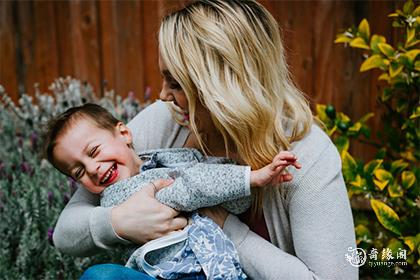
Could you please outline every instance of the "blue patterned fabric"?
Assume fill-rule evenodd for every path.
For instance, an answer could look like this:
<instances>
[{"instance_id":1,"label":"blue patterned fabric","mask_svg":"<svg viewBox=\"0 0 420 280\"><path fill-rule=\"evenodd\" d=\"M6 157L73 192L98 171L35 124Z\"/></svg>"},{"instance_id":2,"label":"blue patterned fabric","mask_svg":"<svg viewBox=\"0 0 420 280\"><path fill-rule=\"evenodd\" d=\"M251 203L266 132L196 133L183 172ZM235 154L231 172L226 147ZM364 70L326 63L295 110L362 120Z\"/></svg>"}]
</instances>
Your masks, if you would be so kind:
<instances>
[{"instance_id":1,"label":"blue patterned fabric","mask_svg":"<svg viewBox=\"0 0 420 280\"><path fill-rule=\"evenodd\" d=\"M236 279L238 280L247 279L241 268L238 255L233 244L224 233L221 228L208 217L202 216L197 213L193 213L191 217L191 223L188 227L188 237L181 250L178 251L170 260L158 263L153 266L154 270L153 275L168 279L178 279L184 275L195 273L203 272L208 279L220 280L225 279Z\"/></svg>"}]
</instances>

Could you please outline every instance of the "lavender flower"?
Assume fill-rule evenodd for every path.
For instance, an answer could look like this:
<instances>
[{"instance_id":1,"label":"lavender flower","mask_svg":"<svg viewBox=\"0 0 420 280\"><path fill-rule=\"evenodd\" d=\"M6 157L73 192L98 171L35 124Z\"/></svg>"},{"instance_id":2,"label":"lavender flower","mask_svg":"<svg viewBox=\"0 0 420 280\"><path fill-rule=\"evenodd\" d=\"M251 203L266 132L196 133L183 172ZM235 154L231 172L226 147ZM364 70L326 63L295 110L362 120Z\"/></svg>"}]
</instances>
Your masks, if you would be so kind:
<instances>
[{"instance_id":1,"label":"lavender flower","mask_svg":"<svg viewBox=\"0 0 420 280\"><path fill-rule=\"evenodd\" d=\"M27 175L32 175L33 173L33 169L28 162L22 162L20 165L20 170L24 173L29 174Z\"/></svg>"},{"instance_id":2,"label":"lavender flower","mask_svg":"<svg viewBox=\"0 0 420 280\"><path fill-rule=\"evenodd\" d=\"M53 239L54 228L48 228L47 233L48 240L51 245L54 246Z\"/></svg>"},{"instance_id":3,"label":"lavender flower","mask_svg":"<svg viewBox=\"0 0 420 280\"><path fill-rule=\"evenodd\" d=\"M48 198L48 202L49 206L51 206L54 199L54 196L52 191L48 191L47 198Z\"/></svg>"},{"instance_id":4,"label":"lavender flower","mask_svg":"<svg viewBox=\"0 0 420 280\"><path fill-rule=\"evenodd\" d=\"M39 138L38 134L34 131L32 133L31 131L30 137L31 145L34 150L37 148L38 144Z\"/></svg>"},{"instance_id":5,"label":"lavender flower","mask_svg":"<svg viewBox=\"0 0 420 280\"><path fill-rule=\"evenodd\" d=\"M70 198L69 194L67 193L66 192L63 196L63 201L64 205L65 205L69 202Z\"/></svg>"}]
</instances>

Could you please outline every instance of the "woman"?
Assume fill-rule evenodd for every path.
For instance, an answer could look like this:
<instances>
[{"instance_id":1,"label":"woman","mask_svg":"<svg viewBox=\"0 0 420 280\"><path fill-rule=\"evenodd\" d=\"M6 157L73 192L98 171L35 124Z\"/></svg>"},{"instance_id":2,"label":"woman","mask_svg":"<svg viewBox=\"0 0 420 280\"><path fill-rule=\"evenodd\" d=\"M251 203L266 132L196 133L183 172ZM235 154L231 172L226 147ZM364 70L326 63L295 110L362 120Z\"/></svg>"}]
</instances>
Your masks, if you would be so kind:
<instances>
[{"instance_id":1,"label":"woman","mask_svg":"<svg viewBox=\"0 0 420 280\"><path fill-rule=\"evenodd\" d=\"M357 279L358 270L344 260L348 247L356 247L351 210L341 172L341 161L336 149L324 132L315 124L307 102L293 84L289 76L277 24L265 8L253 1L202 0L164 17L159 34L160 67L163 76L162 101L173 102L171 110L161 101L148 107L128 124L134 133L136 150L166 147L198 147L209 155L230 157L255 169L267 164L280 150L291 150L300 160L303 169L291 172L295 180L275 187L267 186L263 192L255 193L252 213L241 220L219 208L206 209L205 213L218 223L235 244L246 274L253 279ZM125 203L112 209L98 208L98 198L79 189L61 215L54 236L55 244L61 251L78 255L94 252L101 248L109 248L127 240L142 243L185 226L186 221L174 211L158 203L151 192L147 199L140 201L135 196Z\"/></svg>"}]
</instances>

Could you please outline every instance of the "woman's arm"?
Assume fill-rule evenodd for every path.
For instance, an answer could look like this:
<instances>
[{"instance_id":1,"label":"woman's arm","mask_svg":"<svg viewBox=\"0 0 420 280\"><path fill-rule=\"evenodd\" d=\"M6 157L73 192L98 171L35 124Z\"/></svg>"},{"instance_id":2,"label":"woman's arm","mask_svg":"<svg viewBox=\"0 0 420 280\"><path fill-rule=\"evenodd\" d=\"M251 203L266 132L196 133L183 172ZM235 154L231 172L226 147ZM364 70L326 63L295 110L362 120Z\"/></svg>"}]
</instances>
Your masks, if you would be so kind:
<instances>
[{"instance_id":1,"label":"woman's arm","mask_svg":"<svg viewBox=\"0 0 420 280\"><path fill-rule=\"evenodd\" d=\"M355 240L352 216L345 186L341 172L341 162L335 147L331 144L317 157L312 166L307 166L306 173L300 178L296 177L300 182L290 183L289 204L288 210L292 239L293 245L296 256L287 253L255 234L235 217L230 215L225 222L223 230L234 242L239 253L240 259L246 273L253 279L358 279L358 270L350 265L345 259L348 247L355 247ZM275 223L279 231L282 226L279 219ZM275 232L276 238L281 239L280 232Z\"/></svg>"}]
</instances>

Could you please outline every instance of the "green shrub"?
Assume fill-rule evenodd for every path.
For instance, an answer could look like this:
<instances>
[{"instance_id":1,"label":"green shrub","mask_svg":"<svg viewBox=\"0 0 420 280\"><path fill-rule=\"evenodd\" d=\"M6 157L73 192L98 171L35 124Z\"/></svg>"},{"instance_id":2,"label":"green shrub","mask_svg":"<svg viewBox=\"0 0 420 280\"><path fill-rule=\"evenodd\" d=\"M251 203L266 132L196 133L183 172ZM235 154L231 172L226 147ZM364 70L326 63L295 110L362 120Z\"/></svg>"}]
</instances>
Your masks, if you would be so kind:
<instances>
[{"instance_id":1,"label":"green shrub","mask_svg":"<svg viewBox=\"0 0 420 280\"><path fill-rule=\"evenodd\" d=\"M90 258L76 258L60 253L53 247L51 238L54 227L60 213L76 188L75 183L57 171L44 159L40 159L41 141L41 128L46 120L70 107L80 105L87 102L93 102L101 104L112 112L120 119L127 121L137 114L147 104L140 104L131 94L126 100L118 96L114 97L113 92L107 92L105 97L100 99L96 98L90 86L73 79L57 79L51 87L52 95L42 94L36 89L35 100L30 96L24 94L19 101L19 107L15 106L0 85L0 155L0 274L2 279L75 279L79 278L83 270L95 263L107 262L124 263L123 257L128 255L122 252L114 252L101 254Z\"/></svg>"},{"instance_id":2,"label":"green shrub","mask_svg":"<svg viewBox=\"0 0 420 280\"><path fill-rule=\"evenodd\" d=\"M389 15L393 20L392 26L403 31L402 40L393 46L383 36L375 34L371 36L368 20L363 19L357 28L353 27L338 35L335 41L362 50L365 59L360 68L361 72L377 68L381 73L378 79L385 86L378 100L384 109L381 118L383 127L375 142L370 139L371 130L367 124L368 119L372 117L374 113L369 113L357 121L353 121L342 112L337 113L332 105L317 105L317 116L325 125L327 131L340 151L343 163L343 174L347 185L349 197L354 201L365 201L366 207L353 207L355 229L358 247L366 249L368 262L360 268L362 276L387 277L397 278L419 277L420 256L420 188L419 184L420 172L419 166L420 150L420 127L419 123L420 111L419 101L420 85L419 34L420 26L420 6L415 7L411 0L404 5L403 9ZM377 151L375 158L367 162L354 158L349 152L351 139L372 145ZM394 262L389 267L385 265L374 267L369 263L377 252L377 261ZM406 260L406 264L397 262ZM392 251L392 255L387 254Z\"/></svg>"}]
</instances>

